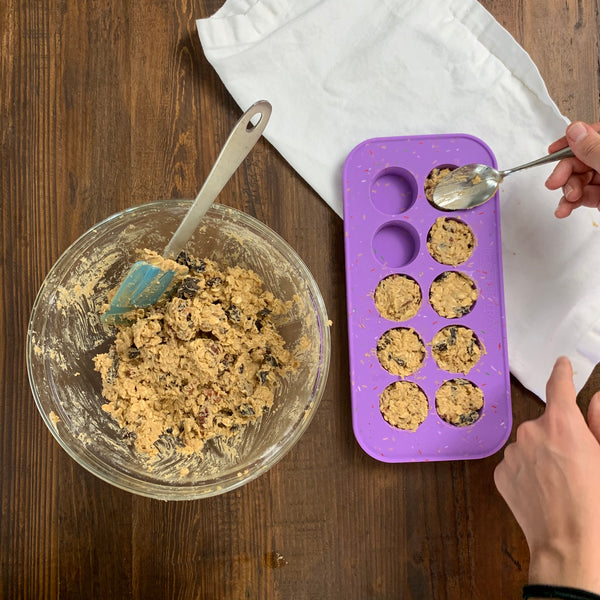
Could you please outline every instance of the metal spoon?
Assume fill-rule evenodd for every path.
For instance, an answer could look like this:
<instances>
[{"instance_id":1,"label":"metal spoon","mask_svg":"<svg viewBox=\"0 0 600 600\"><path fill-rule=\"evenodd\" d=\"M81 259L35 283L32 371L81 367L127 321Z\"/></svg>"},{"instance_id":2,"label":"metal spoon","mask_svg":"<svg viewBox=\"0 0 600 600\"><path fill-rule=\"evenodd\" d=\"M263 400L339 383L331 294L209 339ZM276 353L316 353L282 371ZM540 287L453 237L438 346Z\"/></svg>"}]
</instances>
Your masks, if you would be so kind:
<instances>
[{"instance_id":1,"label":"metal spoon","mask_svg":"<svg viewBox=\"0 0 600 600\"><path fill-rule=\"evenodd\" d=\"M445 210L459 210L473 208L482 204L491 198L496 192L499 185L508 174L531 167L557 161L575 156L569 146L561 150L528 163L503 171L499 171L489 166L478 164L471 164L460 167L454 170L440 181L435 188L433 194L433 204Z\"/></svg>"}]
</instances>

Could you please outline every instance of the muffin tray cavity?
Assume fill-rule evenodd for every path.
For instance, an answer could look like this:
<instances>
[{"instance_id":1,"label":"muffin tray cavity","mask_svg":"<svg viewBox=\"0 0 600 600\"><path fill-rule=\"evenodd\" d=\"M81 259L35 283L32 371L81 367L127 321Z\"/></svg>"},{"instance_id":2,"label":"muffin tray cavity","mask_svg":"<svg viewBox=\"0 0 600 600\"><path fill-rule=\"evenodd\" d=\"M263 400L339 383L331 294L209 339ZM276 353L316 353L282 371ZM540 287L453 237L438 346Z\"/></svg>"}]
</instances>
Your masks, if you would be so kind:
<instances>
[{"instance_id":1,"label":"muffin tray cavity","mask_svg":"<svg viewBox=\"0 0 600 600\"><path fill-rule=\"evenodd\" d=\"M433 461L481 458L492 454L505 444L512 426L502 273L499 204L498 195L476 209L448 212L438 209L429 201L437 179L456 167L475 162L496 166L495 156L484 142L468 134L377 138L364 141L351 151L345 162L343 174L346 274L353 430L358 443L371 456L383 462Z\"/></svg>"}]
</instances>

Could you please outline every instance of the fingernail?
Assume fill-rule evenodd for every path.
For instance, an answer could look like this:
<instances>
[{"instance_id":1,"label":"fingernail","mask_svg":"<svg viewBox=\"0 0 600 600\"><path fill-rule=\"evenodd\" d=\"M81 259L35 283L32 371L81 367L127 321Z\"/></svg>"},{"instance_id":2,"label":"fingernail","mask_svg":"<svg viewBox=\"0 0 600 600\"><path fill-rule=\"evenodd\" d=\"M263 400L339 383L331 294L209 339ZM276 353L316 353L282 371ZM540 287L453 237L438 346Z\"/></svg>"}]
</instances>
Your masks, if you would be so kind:
<instances>
[{"instance_id":1,"label":"fingernail","mask_svg":"<svg viewBox=\"0 0 600 600\"><path fill-rule=\"evenodd\" d=\"M579 142L584 139L587 135L587 130L583 123L579 122L574 122L566 129L566 134L569 139L574 142Z\"/></svg>"},{"instance_id":2,"label":"fingernail","mask_svg":"<svg viewBox=\"0 0 600 600\"><path fill-rule=\"evenodd\" d=\"M563 188L563 193L564 197L568 199L569 195L573 190L573 188L568 184L566 184Z\"/></svg>"}]
</instances>

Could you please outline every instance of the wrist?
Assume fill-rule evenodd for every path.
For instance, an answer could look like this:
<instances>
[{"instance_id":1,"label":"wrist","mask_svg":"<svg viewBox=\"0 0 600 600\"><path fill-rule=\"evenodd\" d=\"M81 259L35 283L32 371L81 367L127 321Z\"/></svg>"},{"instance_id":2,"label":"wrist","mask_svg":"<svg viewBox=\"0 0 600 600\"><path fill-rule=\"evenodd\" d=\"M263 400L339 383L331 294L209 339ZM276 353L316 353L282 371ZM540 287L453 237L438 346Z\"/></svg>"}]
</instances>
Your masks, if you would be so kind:
<instances>
[{"instance_id":1,"label":"wrist","mask_svg":"<svg viewBox=\"0 0 600 600\"><path fill-rule=\"evenodd\" d=\"M557 550L546 550L531 553L529 572L529 584L541 584L573 587L595 593L600 595L600 573L599 564L593 552L584 555L579 551L571 551L567 548Z\"/></svg>"}]
</instances>

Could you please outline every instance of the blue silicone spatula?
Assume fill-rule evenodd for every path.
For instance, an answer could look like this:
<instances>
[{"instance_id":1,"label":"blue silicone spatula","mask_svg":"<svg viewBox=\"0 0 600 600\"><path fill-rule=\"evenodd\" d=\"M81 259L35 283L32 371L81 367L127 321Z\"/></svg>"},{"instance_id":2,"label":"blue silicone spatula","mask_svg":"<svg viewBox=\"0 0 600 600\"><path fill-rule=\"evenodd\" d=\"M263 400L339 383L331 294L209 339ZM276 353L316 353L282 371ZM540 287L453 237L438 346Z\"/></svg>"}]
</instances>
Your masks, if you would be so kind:
<instances>
[{"instance_id":1,"label":"blue silicone spatula","mask_svg":"<svg viewBox=\"0 0 600 600\"><path fill-rule=\"evenodd\" d=\"M197 228L200 222L220 192L261 136L268 122L272 109L271 104L264 100L255 103L247 110L233 128L204 184L186 215L163 252L163 258L175 260ZM102 316L102 323L119 323L125 314L136 308L141 308L155 304L168 287L176 273L176 269L162 268L147 261L139 261L133 264L112 300L108 309Z\"/></svg>"}]
</instances>

